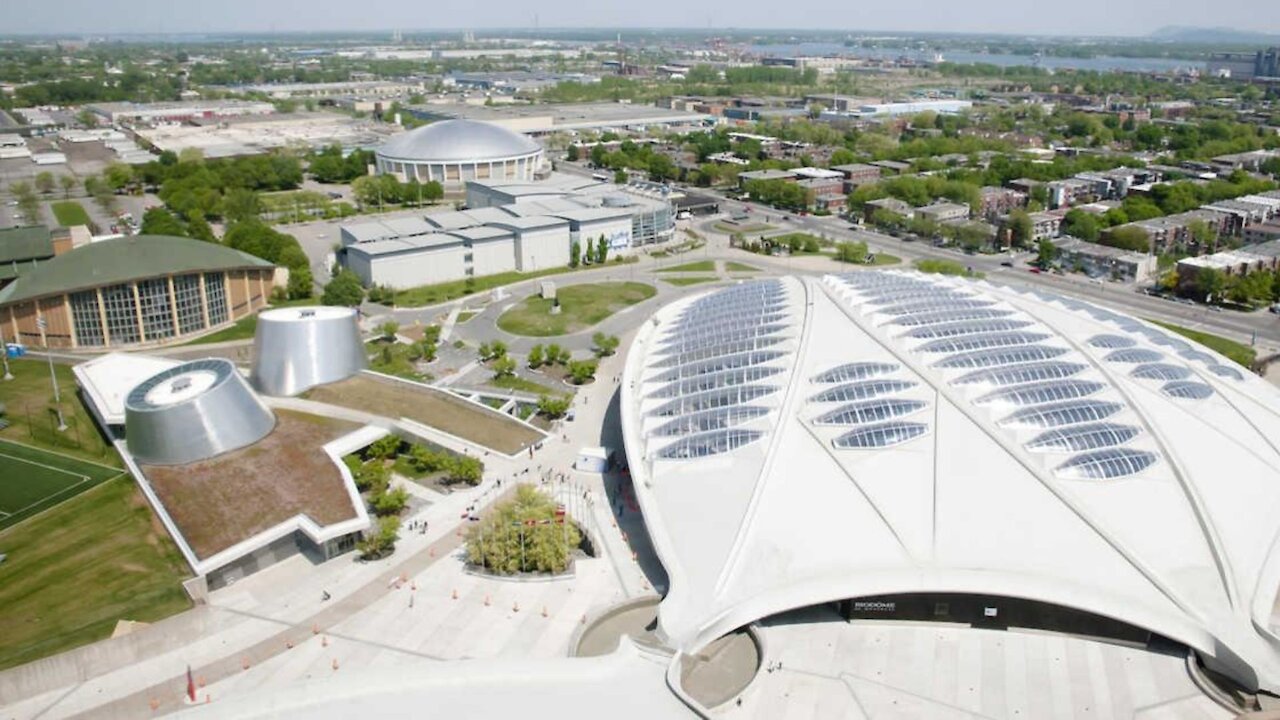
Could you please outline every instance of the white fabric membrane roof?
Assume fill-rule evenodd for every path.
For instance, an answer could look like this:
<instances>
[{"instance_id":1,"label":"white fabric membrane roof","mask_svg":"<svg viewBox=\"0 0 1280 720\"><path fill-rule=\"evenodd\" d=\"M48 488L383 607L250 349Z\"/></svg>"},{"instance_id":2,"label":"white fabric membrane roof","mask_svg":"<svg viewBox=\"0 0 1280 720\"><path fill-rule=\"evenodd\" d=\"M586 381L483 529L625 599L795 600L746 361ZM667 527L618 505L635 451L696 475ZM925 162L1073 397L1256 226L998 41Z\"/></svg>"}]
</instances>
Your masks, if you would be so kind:
<instances>
[{"instance_id":1,"label":"white fabric membrane roof","mask_svg":"<svg viewBox=\"0 0 1280 720\"><path fill-rule=\"evenodd\" d=\"M1149 323L1073 298L909 272L862 272L841 276L763 280L688 298L664 308L642 329L628 356L622 407L628 457L646 522L671 581L659 614L660 629L676 647L692 652L730 630L781 611L843 598L914 592L977 593L1038 600L1113 618L1188 644L1211 666L1246 684L1280 691L1280 643L1269 625L1280 579L1280 554L1274 551L1280 519L1280 391L1217 354Z\"/></svg>"}]
</instances>

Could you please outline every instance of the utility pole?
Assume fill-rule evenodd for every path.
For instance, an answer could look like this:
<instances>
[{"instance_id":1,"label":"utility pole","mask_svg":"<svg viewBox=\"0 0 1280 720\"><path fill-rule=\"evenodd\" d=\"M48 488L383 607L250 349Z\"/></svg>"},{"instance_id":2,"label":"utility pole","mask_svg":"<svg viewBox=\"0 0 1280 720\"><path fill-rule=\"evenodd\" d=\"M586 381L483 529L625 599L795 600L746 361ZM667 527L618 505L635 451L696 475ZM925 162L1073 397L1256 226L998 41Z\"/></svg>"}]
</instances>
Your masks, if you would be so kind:
<instances>
[{"instance_id":1,"label":"utility pole","mask_svg":"<svg viewBox=\"0 0 1280 720\"><path fill-rule=\"evenodd\" d=\"M67 428L63 415L60 398L60 391L52 361L52 355L48 345L47 332L47 323L43 314L40 314L37 319L37 325L40 330L48 363L54 395L55 409L58 421L57 429L64 432Z\"/></svg>"},{"instance_id":2,"label":"utility pole","mask_svg":"<svg viewBox=\"0 0 1280 720\"><path fill-rule=\"evenodd\" d=\"M8 345L4 338L3 325L0 323L0 359L3 363L3 380L10 381L14 379L13 375L11 374L8 359Z\"/></svg>"}]
</instances>

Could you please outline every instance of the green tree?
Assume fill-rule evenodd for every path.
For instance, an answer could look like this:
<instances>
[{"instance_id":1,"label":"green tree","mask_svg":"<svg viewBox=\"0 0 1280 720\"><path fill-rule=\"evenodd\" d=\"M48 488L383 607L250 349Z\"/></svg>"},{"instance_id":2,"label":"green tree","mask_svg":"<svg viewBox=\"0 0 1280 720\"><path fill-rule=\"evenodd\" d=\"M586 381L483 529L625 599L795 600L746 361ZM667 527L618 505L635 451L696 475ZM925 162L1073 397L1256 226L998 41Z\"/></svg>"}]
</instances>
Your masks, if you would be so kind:
<instances>
[{"instance_id":1,"label":"green tree","mask_svg":"<svg viewBox=\"0 0 1280 720\"><path fill-rule=\"evenodd\" d=\"M438 355L438 342L428 339L424 339L421 344L422 360L429 363L434 361Z\"/></svg>"},{"instance_id":2,"label":"green tree","mask_svg":"<svg viewBox=\"0 0 1280 720\"><path fill-rule=\"evenodd\" d=\"M157 206L149 209L144 213L140 228L140 233L146 235L164 235L184 237L187 235L187 230L183 223L175 215L165 208Z\"/></svg>"},{"instance_id":3,"label":"green tree","mask_svg":"<svg viewBox=\"0 0 1280 720\"><path fill-rule=\"evenodd\" d=\"M407 505L408 493L403 486L392 490L385 491L372 498L370 503L376 515L381 516L390 516L399 515Z\"/></svg>"},{"instance_id":4,"label":"green tree","mask_svg":"<svg viewBox=\"0 0 1280 720\"><path fill-rule=\"evenodd\" d=\"M572 240L570 247L570 253L569 268L575 268L579 267L581 260L582 249L578 240Z\"/></svg>"},{"instance_id":5,"label":"green tree","mask_svg":"<svg viewBox=\"0 0 1280 720\"><path fill-rule=\"evenodd\" d=\"M834 259L840 262L859 264L865 263L868 253L868 246L863 242L844 241L837 244Z\"/></svg>"},{"instance_id":6,"label":"green tree","mask_svg":"<svg viewBox=\"0 0 1280 720\"><path fill-rule=\"evenodd\" d=\"M353 307L360 305L364 298L364 291L359 278L353 271L344 268L325 286L322 296L322 303L326 305Z\"/></svg>"},{"instance_id":7,"label":"green tree","mask_svg":"<svg viewBox=\"0 0 1280 720\"><path fill-rule=\"evenodd\" d=\"M528 367L535 369L539 368L545 361L543 345L539 344L535 344L529 351L527 355L527 363Z\"/></svg>"},{"instance_id":8,"label":"green tree","mask_svg":"<svg viewBox=\"0 0 1280 720\"><path fill-rule=\"evenodd\" d=\"M380 324L378 328L381 338L388 341L395 341L398 332L400 328L400 324L393 320L389 320Z\"/></svg>"},{"instance_id":9,"label":"green tree","mask_svg":"<svg viewBox=\"0 0 1280 720\"><path fill-rule=\"evenodd\" d=\"M516 361L511 356L503 356L494 361L492 368L496 379L514 376L516 369Z\"/></svg>"},{"instance_id":10,"label":"green tree","mask_svg":"<svg viewBox=\"0 0 1280 720\"><path fill-rule=\"evenodd\" d=\"M575 162L580 159L580 152L578 147L576 144L572 144L567 148L566 155L566 161Z\"/></svg>"},{"instance_id":11,"label":"green tree","mask_svg":"<svg viewBox=\"0 0 1280 720\"><path fill-rule=\"evenodd\" d=\"M1205 303L1215 302L1222 298L1226 285L1226 276L1219 270L1212 268L1202 268L1196 273L1195 284Z\"/></svg>"},{"instance_id":12,"label":"green tree","mask_svg":"<svg viewBox=\"0 0 1280 720\"><path fill-rule=\"evenodd\" d=\"M563 396L559 396L541 395L538 400L538 412L549 419L558 419L564 416L567 412L570 405L570 398Z\"/></svg>"},{"instance_id":13,"label":"green tree","mask_svg":"<svg viewBox=\"0 0 1280 720\"><path fill-rule=\"evenodd\" d=\"M398 436L394 434L389 434L372 443L368 448L367 453L369 457L379 460L390 460L398 455L403 444L403 440Z\"/></svg>"},{"instance_id":14,"label":"green tree","mask_svg":"<svg viewBox=\"0 0 1280 720\"><path fill-rule=\"evenodd\" d=\"M217 243L218 239L214 234L212 228L206 219L201 214L195 214L193 217L189 218L187 223L186 234L190 237L206 242Z\"/></svg>"},{"instance_id":15,"label":"green tree","mask_svg":"<svg viewBox=\"0 0 1280 720\"><path fill-rule=\"evenodd\" d=\"M255 220L261 215L261 206L258 194L254 191L242 188L236 188L226 192L221 201L221 215L229 222L235 223Z\"/></svg>"},{"instance_id":16,"label":"green tree","mask_svg":"<svg viewBox=\"0 0 1280 720\"><path fill-rule=\"evenodd\" d=\"M608 242L603 233L599 238L596 244L595 255L595 263L600 264L605 264L609 251Z\"/></svg>"},{"instance_id":17,"label":"green tree","mask_svg":"<svg viewBox=\"0 0 1280 720\"><path fill-rule=\"evenodd\" d=\"M591 164L596 167L605 167L607 160L608 152L602 144L597 144L592 147L589 156Z\"/></svg>"},{"instance_id":18,"label":"green tree","mask_svg":"<svg viewBox=\"0 0 1280 720\"><path fill-rule=\"evenodd\" d=\"M1101 232L1101 226L1097 217L1092 213L1078 209L1072 209L1065 214L1062 229L1064 234L1090 242L1097 242Z\"/></svg>"},{"instance_id":19,"label":"green tree","mask_svg":"<svg viewBox=\"0 0 1280 720\"><path fill-rule=\"evenodd\" d=\"M1042 269L1046 269L1052 266L1057 257L1058 252L1057 248L1051 240L1047 239L1041 239L1038 244L1038 249L1037 258L1035 264Z\"/></svg>"},{"instance_id":20,"label":"green tree","mask_svg":"<svg viewBox=\"0 0 1280 720\"><path fill-rule=\"evenodd\" d=\"M1218 233L1216 228L1203 219L1196 219L1187 224L1187 234L1200 252L1207 253L1215 253L1218 240Z\"/></svg>"},{"instance_id":21,"label":"green tree","mask_svg":"<svg viewBox=\"0 0 1280 720\"><path fill-rule=\"evenodd\" d=\"M545 354L546 364L551 365L559 364L563 365L567 363L570 357L570 352L566 349L555 343L547 344Z\"/></svg>"},{"instance_id":22,"label":"green tree","mask_svg":"<svg viewBox=\"0 0 1280 720\"><path fill-rule=\"evenodd\" d=\"M629 177L625 169L619 168L614 171L613 181L615 184L624 185L628 183Z\"/></svg>"},{"instance_id":23,"label":"green tree","mask_svg":"<svg viewBox=\"0 0 1280 720\"><path fill-rule=\"evenodd\" d=\"M1101 243L1141 253L1151 252L1151 244L1150 237L1146 231L1135 225L1127 225L1113 228L1101 238Z\"/></svg>"},{"instance_id":24,"label":"green tree","mask_svg":"<svg viewBox=\"0 0 1280 720\"><path fill-rule=\"evenodd\" d=\"M581 360L568 362L568 371L571 382L576 385L582 385L588 382L594 378L598 365L597 360Z\"/></svg>"},{"instance_id":25,"label":"green tree","mask_svg":"<svg viewBox=\"0 0 1280 720\"><path fill-rule=\"evenodd\" d=\"M1029 214L1025 210L1017 209L1009 213L1007 224L1010 232L1012 244L1017 247L1026 247L1034 240L1034 223Z\"/></svg>"},{"instance_id":26,"label":"green tree","mask_svg":"<svg viewBox=\"0 0 1280 720\"><path fill-rule=\"evenodd\" d=\"M108 165L103 172L103 178L107 185L115 192L122 192L134 181L134 171L132 166L126 164L116 162Z\"/></svg>"},{"instance_id":27,"label":"green tree","mask_svg":"<svg viewBox=\"0 0 1280 720\"><path fill-rule=\"evenodd\" d=\"M546 573L561 573L568 568L574 550L581 541L581 534L570 518L562 512L553 498L531 486L520 486L514 499L500 503L481 521L470 525L466 534L466 550L469 563L495 573L505 575L527 572Z\"/></svg>"},{"instance_id":28,"label":"green tree","mask_svg":"<svg viewBox=\"0 0 1280 720\"><path fill-rule=\"evenodd\" d=\"M365 533L364 538L357 544L357 548L361 555L362 559L375 560L388 556L394 551L400 525L400 520L395 515L379 518L375 527Z\"/></svg>"},{"instance_id":29,"label":"green tree","mask_svg":"<svg viewBox=\"0 0 1280 720\"><path fill-rule=\"evenodd\" d=\"M54 190L56 184L56 180L51 172L46 171L36 174L34 180L34 184L36 188L41 194L48 195Z\"/></svg>"},{"instance_id":30,"label":"green tree","mask_svg":"<svg viewBox=\"0 0 1280 720\"><path fill-rule=\"evenodd\" d=\"M599 357L606 357L615 354L620 344L620 340L617 336L607 335L602 332L596 332L592 337L594 353Z\"/></svg>"},{"instance_id":31,"label":"green tree","mask_svg":"<svg viewBox=\"0 0 1280 720\"><path fill-rule=\"evenodd\" d=\"M77 181L73 176L64 174L59 176L58 180L59 184L63 191L64 200L70 198L71 191L77 186Z\"/></svg>"}]
</instances>

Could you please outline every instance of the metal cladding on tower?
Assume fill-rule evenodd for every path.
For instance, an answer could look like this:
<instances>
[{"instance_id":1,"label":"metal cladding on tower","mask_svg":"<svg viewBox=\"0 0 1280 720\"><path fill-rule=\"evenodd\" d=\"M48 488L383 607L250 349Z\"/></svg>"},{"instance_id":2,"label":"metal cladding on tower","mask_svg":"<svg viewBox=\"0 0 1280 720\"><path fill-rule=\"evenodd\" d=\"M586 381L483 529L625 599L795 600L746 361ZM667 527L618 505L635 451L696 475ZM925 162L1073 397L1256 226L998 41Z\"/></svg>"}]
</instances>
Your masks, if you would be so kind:
<instances>
[{"instance_id":1,"label":"metal cladding on tower","mask_svg":"<svg viewBox=\"0 0 1280 720\"><path fill-rule=\"evenodd\" d=\"M166 465L183 465L207 459L223 453L251 445L269 434L275 426L275 417L256 395L229 360L211 358L182 364L155 375L135 387L126 398L126 431L130 451L141 464Z\"/></svg>"},{"instance_id":2,"label":"metal cladding on tower","mask_svg":"<svg viewBox=\"0 0 1280 720\"><path fill-rule=\"evenodd\" d=\"M367 359L354 309L337 307L306 307L269 310L259 315L255 339L255 357L251 374L252 383L260 392L277 397L295 396L315 386L339 381L360 372L367 366Z\"/></svg>"}]
</instances>

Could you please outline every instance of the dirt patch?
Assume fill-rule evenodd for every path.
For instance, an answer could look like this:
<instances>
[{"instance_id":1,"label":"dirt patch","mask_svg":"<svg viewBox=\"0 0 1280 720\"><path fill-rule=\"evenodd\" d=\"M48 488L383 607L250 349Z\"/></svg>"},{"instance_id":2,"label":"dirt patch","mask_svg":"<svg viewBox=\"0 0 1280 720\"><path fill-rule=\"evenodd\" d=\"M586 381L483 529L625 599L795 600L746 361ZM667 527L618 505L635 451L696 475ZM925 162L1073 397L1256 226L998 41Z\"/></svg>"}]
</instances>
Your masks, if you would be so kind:
<instances>
[{"instance_id":1,"label":"dirt patch","mask_svg":"<svg viewBox=\"0 0 1280 720\"><path fill-rule=\"evenodd\" d=\"M186 466L143 466L142 471L196 555L204 559L298 514L304 514L323 527L357 516L339 469L322 449L323 445L359 427L352 423L287 411L277 411L277 425L267 437L251 446Z\"/></svg>"},{"instance_id":2,"label":"dirt patch","mask_svg":"<svg viewBox=\"0 0 1280 720\"><path fill-rule=\"evenodd\" d=\"M394 418L405 418L507 455L513 454L542 440L544 436L536 430L510 417L484 409L471 402L444 391L417 384L403 383L368 375L359 375L340 382L315 388L306 394L307 399Z\"/></svg>"}]
</instances>

